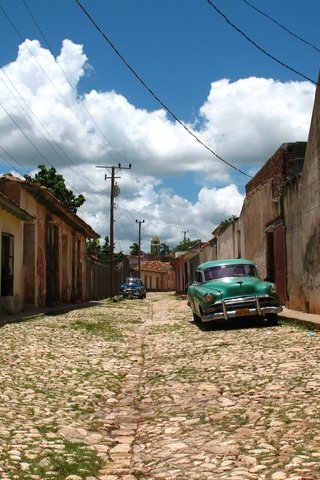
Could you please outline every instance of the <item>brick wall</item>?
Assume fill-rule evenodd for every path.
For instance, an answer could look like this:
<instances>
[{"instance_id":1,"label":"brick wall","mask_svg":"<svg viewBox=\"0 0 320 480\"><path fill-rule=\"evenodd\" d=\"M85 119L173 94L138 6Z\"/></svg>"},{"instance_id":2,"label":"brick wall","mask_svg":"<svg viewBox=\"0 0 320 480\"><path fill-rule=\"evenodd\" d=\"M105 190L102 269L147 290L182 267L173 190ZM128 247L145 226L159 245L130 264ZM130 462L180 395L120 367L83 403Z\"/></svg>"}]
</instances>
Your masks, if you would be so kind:
<instances>
[{"instance_id":1,"label":"brick wall","mask_svg":"<svg viewBox=\"0 0 320 480\"><path fill-rule=\"evenodd\" d=\"M246 195L247 199L268 182L272 182L272 199L278 199L281 195L284 187L288 180L292 178L296 175L301 172L303 166L303 162L306 146L306 142L297 142L293 143L284 143L256 174L252 180L250 180L246 186Z\"/></svg>"}]
</instances>

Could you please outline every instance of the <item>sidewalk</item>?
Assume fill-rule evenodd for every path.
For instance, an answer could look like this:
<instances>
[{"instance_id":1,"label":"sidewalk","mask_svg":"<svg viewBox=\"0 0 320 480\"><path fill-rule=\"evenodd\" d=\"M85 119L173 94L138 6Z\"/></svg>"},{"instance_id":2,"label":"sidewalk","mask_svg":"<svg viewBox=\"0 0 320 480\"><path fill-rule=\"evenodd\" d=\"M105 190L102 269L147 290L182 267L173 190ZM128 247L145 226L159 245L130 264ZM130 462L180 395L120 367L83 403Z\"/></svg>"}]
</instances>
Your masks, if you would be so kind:
<instances>
[{"instance_id":1,"label":"sidewalk","mask_svg":"<svg viewBox=\"0 0 320 480\"><path fill-rule=\"evenodd\" d=\"M295 323L299 323L304 325L309 328L315 330L320 330L320 315L315 314L311 314L298 311L291 310L283 306L283 310L278 316L280 320L291 321Z\"/></svg>"},{"instance_id":2,"label":"sidewalk","mask_svg":"<svg viewBox=\"0 0 320 480\"><path fill-rule=\"evenodd\" d=\"M5 324L23 321L31 319L36 317L50 315L54 315L66 312L77 309L83 308L87 308L100 305L106 301L106 300L94 300L80 303L60 304L55 306L49 307L37 308L23 311L15 314L0 316L0 326Z\"/></svg>"}]
</instances>

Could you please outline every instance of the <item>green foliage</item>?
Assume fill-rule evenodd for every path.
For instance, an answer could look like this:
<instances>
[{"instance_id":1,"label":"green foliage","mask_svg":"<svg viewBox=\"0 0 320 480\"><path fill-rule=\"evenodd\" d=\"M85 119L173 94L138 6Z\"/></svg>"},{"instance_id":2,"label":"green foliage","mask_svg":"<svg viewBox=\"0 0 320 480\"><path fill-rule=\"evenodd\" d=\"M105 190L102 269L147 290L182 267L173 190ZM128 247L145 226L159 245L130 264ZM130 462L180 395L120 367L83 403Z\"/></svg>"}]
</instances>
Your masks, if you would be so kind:
<instances>
[{"instance_id":1,"label":"green foliage","mask_svg":"<svg viewBox=\"0 0 320 480\"><path fill-rule=\"evenodd\" d=\"M173 250L174 252L181 251L187 251L200 241L199 239L195 240L190 240L190 238L186 238L177 245Z\"/></svg>"},{"instance_id":2,"label":"green foliage","mask_svg":"<svg viewBox=\"0 0 320 480\"><path fill-rule=\"evenodd\" d=\"M218 226L215 231L216 231L217 234L222 234L233 222L236 217L234 216L232 216L227 219L223 220Z\"/></svg>"},{"instance_id":3,"label":"green foliage","mask_svg":"<svg viewBox=\"0 0 320 480\"><path fill-rule=\"evenodd\" d=\"M35 174L34 178L29 175L25 175L24 177L28 182L42 185L48 188L48 190L64 204L72 213L76 214L77 210L85 201L85 197L81 194L76 197L72 191L73 190L68 190L65 184L65 181L62 175L57 173L56 169L52 167L48 169L44 164L38 164L39 172Z\"/></svg>"},{"instance_id":4,"label":"green foliage","mask_svg":"<svg viewBox=\"0 0 320 480\"><path fill-rule=\"evenodd\" d=\"M81 478L96 477L103 466L103 462L95 450L85 444L78 442L71 442L65 439L61 445L63 448L58 451L49 451L49 449L45 452L32 459L22 456L22 460L29 465L29 469L25 471L20 468L18 464L11 472L11 478L22 480L27 480L31 478L49 478L48 471L50 471L50 476L56 480L64 480L69 476L76 476Z\"/></svg>"},{"instance_id":5,"label":"green foliage","mask_svg":"<svg viewBox=\"0 0 320 480\"><path fill-rule=\"evenodd\" d=\"M87 253L94 256L98 258L99 262L107 265L110 264L110 256L111 252L109 238L107 235L105 239L103 246L98 239L91 240L90 238L87 242L87 250L86 248ZM114 252L114 264L116 265L122 262L125 256L123 252L121 251L117 253Z\"/></svg>"},{"instance_id":6,"label":"green foliage","mask_svg":"<svg viewBox=\"0 0 320 480\"><path fill-rule=\"evenodd\" d=\"M88 320L82 319L77 320L72 323L72 327L75 329L84 331L89 334L97 336L105 337L109 342L118 341L123 341L124 338L121 332L112 322L108 317L103 317L92 320Z\"/></svg>"},{"instance_id":7,"label":"green foliage","mask_svg":"<svg viewBox=\"0 0 320 480\"><path fill-rule=\"evenodd\" d=\"M138 243L133 243L130 247L130 255L133 255L138 256L139 254L139 247ZM144 253L141 250L140 249L140 254Z\"/></svg>"},{"instance_id":8,"label":"green foliage","mask_svg":"<svg viewBox=\"0 0 320 480\"><path fill-rule=\"evenodd\" d=\"M86 250L87 254L92 255L98 257L99 254L101 249L100 243L99 239L88 239L87 242L86 246Z\"/></svg>"},{"instance_id":9,"label":"green foliage","mask_svg":"<svg viewBox=\"0 0 320 480\"><path fill-rule=\"evenodd\" d=\"M170 255L171 251L170 250L169 244L168 246L166 243L161 243L160 248L160 256L163 257Z\"/></svg>"}]
</instances>

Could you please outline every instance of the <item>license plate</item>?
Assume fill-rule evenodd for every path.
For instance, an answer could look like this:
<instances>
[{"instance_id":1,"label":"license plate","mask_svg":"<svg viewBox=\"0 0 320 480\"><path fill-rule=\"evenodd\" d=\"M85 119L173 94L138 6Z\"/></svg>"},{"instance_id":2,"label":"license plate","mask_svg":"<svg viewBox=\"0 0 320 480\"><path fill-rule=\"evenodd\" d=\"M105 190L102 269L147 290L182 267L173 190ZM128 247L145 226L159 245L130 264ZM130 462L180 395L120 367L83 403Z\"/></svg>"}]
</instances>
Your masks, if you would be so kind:
<instances>
[{"instance_id":1,"label":"license plate","mask_svg":"<svg viewBox=\"0 0 320 480\"><path fill-rule=\"evenodd\" d=\"M239 316L245 316L249 315L249 309L247 308L240 308L242 309L237 309L236 311L236 315Z\"/></svg>"}]
</instances>

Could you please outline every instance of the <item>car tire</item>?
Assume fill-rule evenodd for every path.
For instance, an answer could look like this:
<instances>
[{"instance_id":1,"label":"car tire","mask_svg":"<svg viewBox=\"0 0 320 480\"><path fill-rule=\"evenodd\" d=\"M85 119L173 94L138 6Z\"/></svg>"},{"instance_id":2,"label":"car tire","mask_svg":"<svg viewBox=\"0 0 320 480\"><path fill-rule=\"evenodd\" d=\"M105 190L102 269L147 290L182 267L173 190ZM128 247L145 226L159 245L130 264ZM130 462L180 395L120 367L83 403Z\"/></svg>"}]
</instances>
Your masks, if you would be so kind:
<instances>
[{"instance_id":1,"label":"car tire","mask_svg":"<svg viewBox=\"0 0 320 480\"><path fill-rule=\"evenodd\" d=\"M277 326L278 324L278 315L276 314L268 314L267 317L267 322L269 326Z\"/></svg>"},{"instance_id":2,"label":"car tire","mask_svg":"<svg viewBox=\"0 0 320 480\"><path fill-rule=\"evenodd\" d=\"M202 323L202 321L201 317L194 313L193 314L193 319L195 323Z\"/></svg>"}]
</instances>

